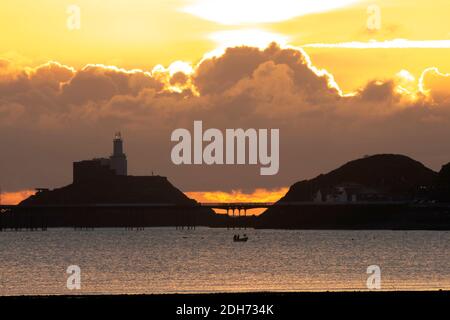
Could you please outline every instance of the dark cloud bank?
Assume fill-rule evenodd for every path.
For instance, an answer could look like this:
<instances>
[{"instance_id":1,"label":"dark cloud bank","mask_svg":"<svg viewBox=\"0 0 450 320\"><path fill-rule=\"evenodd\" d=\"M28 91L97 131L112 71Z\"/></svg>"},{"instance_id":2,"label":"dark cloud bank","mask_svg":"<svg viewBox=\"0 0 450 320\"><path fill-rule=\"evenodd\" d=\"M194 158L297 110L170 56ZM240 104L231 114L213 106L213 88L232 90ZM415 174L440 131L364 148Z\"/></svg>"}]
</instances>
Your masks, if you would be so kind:
<instances>
[{"instance_id":1,"label":"dark cloud bank","mask_svg":"<svg viewBox=\"0 0 450 320\"><path fill-rule=\"evenodd\" d=\"M11 61L0 60L0 143L1 149L0 175L2 188L9 191L63 185L71 181L71 161L107 155L111 152L111 141L115 131L122 130L131 174L159 174L169 176L170 180L185 191L273 188L289 185L298 180L311 177L334 168L348 160L375 153L400 153L409 155L435 169L450 161L450 91L450 78L431 68L423 77L423 90L411 92L403 88L398 78L371 81L351 96L342 94L330 74L315 68L301 50L280 48L273 44L264 50L248 47L230 48L222 56L203 60L190 75L180 73L130 71L98 65L89 65L79 71L54 62L35 68L16 68ZM169 138L174 129L184 127L192 130L193 120L202 120L205 128L280 128L280 171L276 176L259 176L259 165L247 166L176 166L171 163L170 152L173 145Z\"/></svg>"}]
</instances>

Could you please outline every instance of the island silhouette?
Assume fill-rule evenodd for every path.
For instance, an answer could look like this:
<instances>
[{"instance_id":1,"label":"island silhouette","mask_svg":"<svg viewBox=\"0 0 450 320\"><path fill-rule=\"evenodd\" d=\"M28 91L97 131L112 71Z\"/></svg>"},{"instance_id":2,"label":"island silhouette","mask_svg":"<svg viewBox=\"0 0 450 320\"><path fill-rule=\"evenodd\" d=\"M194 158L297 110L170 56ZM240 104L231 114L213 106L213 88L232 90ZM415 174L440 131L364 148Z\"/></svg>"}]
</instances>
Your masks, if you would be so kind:
<instances>
[{"instance_id":1,"label":"island silhouette","mask_svg":"<svg viewBox=\"0 0 450 320\"><path fill-rule=\"evenodd\" d=\"M260 205L268 209L259 216L233 216L217 214L211 209L215 206L203 205L190 198L168 181L167 177L157 175L147 176L133 176L127 174L127 159L123 149L123 140L118 132L113 141L113 154L109 157L73 162L73 182L67 186L53 189L39 189L37 193L29 197L16 206L3 206L0 218L0 229L63 227L88 228L103 227L121 227L138 228L160 226L178 226L192 228L196 226L301 229L441 229L450 230L450 163L443 166L440 172L435 172L417 161L403 155L389 154L374 155L351 161L332 171L309 180L300 181L292 185L286 195L275 203ZM240 210L246 208L245 204L229 204L224 207Z\"/></svg>"},{"instance_id":2,"label":"island silhouette","mask_svg":"<svg viewBox=\"0 0 450 320\"><path fill-rule=\"evenodd\" d=\"M311 229L450 229L450 164L444 165L439 173L435 172L417 161L403 155L389 154L379 154L351 161L336 169L326 174L322 174L313 179L300 181L292 185L286 195L261 215L258 226L262 228ZM303 205L299 206L279 206L294 202Z\"/></svg>"},{"instance_id":3,"label":"island silhouette","mask_svg":"<svg viewBox=\"0 0 450 320\"><path fill-rule=\"evenodd\" d=\"M44 225L48 227L126 227L135 228L147 226L168 226L178 225L190 227L197 225L209 225L215 218L214 211L208 208L199 207L196 201L189 198L182 192L170 183L167 177L157 175L145 176L135 176L127 174L127 160L126 155L123 151L123 141L120 133L116 133L113 142L113 151L110 157L78 161L73 163L73 182L65 187L51 189L38 189L37 193L20 202L18 206L5 216L1 217L5 228L11 226L38 228ZM178 210L181 206L185 210Z\"/></svg>"}]
</instances>

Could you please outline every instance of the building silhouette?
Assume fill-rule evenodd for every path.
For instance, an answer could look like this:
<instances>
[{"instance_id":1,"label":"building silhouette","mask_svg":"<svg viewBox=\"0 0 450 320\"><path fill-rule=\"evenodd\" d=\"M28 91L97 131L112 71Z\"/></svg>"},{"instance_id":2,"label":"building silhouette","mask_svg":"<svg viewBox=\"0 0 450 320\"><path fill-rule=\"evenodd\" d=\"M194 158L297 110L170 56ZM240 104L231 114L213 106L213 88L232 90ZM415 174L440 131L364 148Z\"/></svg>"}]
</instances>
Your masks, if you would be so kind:
<instances>
[{"instance_id":1,"label":"building silhouette","mask_svg":"<svg viewBox=\"0 0 450 320\"><path fill-rule=\"evenodd\" d=\"M172 184L165 176L154 175L150 176L136 176L127 174L127 158L124 152L121 134L116 132L113 142L113 154L109 157L73 162L73 183L52 189L39 189L37 193L23 200L15 210L5 220L0 214L0 228L10 228L23 227L30 228L73 227L77 228L114 227L140 228L150 226L181 226L210 225L216 221L216 215L212 209L200 206Z\"/></svg>"},{"instance_id":2,"label":"building silhouette","mask_svg":"<svg viewBox=\"0 0 450 320\"><path fill-rule=\"evenodd\" d=\"M127 159L126 155L123 151L123 142L120 131L115 134L113 142L113 154L108 158L96 158L89 160L78 161L73 163L73 182L79 182L94 179L107 179L117 175L122 176L127 176Z\"/></svg>"},{"instance_id":3,"label":"building silhouette","mask_svg":"<svg viewBox=\"0 0 450 320\"><path fill-rule=\"evenodd\" d=\"M113 141L113 153L110 157L110 167L114 170L117 175L127 175L127 159L125 154L123 151L123 143L120 132L117 132Z\"/></svg>"}]
</instances>

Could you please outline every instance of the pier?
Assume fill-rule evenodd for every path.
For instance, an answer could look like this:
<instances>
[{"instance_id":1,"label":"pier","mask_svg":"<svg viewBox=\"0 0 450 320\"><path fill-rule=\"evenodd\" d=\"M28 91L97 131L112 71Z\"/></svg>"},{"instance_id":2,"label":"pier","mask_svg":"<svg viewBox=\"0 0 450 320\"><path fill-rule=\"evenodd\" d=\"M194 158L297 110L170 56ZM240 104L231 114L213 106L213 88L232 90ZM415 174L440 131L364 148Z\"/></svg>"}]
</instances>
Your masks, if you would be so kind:
<instances>
[{"instance_id":1,"label":"pier","mask_svg":"<svg viewBox=\"0 0 450 320\"><path fill-rule=\"evenodd\" d=\"M97 228L124 228L128 230L141 230L147 227L175 227L179 229L192 230L199 226L230 228L323 228L327 229L342 228L349 229L356 228L371 229L375 228L386 229L448 229L450 225L450 204L438 204L406 202L349 202L345 203L287 202L234 202L229 203L203 203L181 204L165 203L66 205L0 205L0 231L19 231L23 230L34 231L39 230L44 232L48 228L73 228L77 230L91 230ZM275 208L279 209L276 217L270 214L266 217L246 214L248 210L259 208L270 209ZM225 210L226 214L214 214L211 209Z\"/></svg>"},{"instance_id":2,"label":"pier","mask_svg":"<svg viewBox=\"0 0 450 320\"><path fill-rule=\"evenodd\" d=\"M247 210L258 208L268 208L275 203L241 202L239 203L206 203L184 204L159 203L143 204L103 204L81 205L4 205L0 205L0 231L10 230L15 231L26 230L30 231L39 230L43 231L53 227L70 227L76 230L91 230L97 227L123 227L127 230L141 230L146 227L153 226L174 226L178 229L194 230L196 226L203 224L197 212L210 209L226 210L226 214L217 214L218 219L226 217L221 226L229 228L246 228L250 226ZM156 222L158 216L163 216L171 213L174 217L170 223L160 223Z\"/></svg>"}]
</instances>

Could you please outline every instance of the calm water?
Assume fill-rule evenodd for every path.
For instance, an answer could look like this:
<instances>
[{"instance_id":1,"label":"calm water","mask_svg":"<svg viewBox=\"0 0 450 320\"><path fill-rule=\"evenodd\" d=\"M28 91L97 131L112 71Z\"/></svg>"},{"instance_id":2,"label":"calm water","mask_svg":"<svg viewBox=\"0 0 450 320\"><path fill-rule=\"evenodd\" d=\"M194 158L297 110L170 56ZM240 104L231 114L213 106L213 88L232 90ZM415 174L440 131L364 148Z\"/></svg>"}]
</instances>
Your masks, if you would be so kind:
<instances>
[{"instance_id":1,"label":"calm water","mask_svg":"<svg viewBox=\"0 0 450 320\"><path fill-rule=\"evenodd\" d=\"M68 229L56 229L43 232L0 232L0 295L33 294L147 293L202 292L340 290L366 290L366 270L369 265L380 265L382 273L382 290L413 289L450 289L450 232L406 231L294 231L272 230L245 230L251 239L246 243L236 243L232 242L233 230L201 228L180 231L173 228L149 228L142 231L130 231L119 229L97 229L93 231L76 231ZM78 265L81 269L81 290L76 292L66 289L66 270L69 265Z\"/></svg>"}]
</instances>

